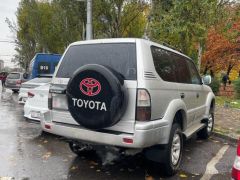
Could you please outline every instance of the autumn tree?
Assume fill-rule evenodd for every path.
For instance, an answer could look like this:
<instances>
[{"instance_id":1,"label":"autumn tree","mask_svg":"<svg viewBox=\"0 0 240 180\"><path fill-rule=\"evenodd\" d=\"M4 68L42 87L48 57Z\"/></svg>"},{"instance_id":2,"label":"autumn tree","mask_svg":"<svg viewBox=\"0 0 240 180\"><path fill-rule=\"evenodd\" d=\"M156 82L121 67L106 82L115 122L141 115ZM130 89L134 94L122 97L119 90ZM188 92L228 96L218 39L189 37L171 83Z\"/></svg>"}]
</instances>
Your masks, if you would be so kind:
<instances>
[{"instance_id":1,"label":"autumn tree","mask_svg":"<svg viewBox=\"0 0 240 180\"><path fill-rule=\"evenodd\" d=\"M230 11L230 15L227 20L219 24L214 26L210 29L208 33L206 46L206 50L203 56L203 63L202 70L205 75L208 71L213 72L219 72L224 70L228 76L232 70L235 69L239 71L240 59L240 18L238 14L239 10L238 4L235 6L230 6L226 7L226 11Z\"/></svg>"},{"instance_id":2,"label":"autumn tree","mask_svg":"<svg viewBox=\"0 0 240 180\"><path fill-rule=\"evenodd\" d=\"M160 42L165 42L180 49L184 53L192 57L193 59L198 60L198 64L201 65L201 57L203 52L208 30L210 26L218 22L218 19L222 17L223 11L222 7L230 1L206 0L199 1L193 0L185 0L181 1L177 0L158 0L160 1L155 0L153 6L153 11L152 34L151 32L152 38Z\"/></svg>"}]
</instances>

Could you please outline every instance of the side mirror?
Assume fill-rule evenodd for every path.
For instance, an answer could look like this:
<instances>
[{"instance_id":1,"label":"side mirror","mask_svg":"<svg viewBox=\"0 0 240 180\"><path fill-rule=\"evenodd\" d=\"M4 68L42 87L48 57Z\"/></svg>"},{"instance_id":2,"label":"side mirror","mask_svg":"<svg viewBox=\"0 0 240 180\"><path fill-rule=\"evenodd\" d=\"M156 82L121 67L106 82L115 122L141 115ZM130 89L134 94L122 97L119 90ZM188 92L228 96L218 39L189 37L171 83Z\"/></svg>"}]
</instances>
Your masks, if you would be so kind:
<instances>
[{"instance_id":1,"label":"side mirror","mask_svg":"<svg viewBox=\"0 0 240 180\"><path fill-rule=\"evenodd\" d=\"M211 84L212 80L211 76L209 75L207 75L203 77L202 76L202 80L205 85L207 85Z\"/></svg>"}]
</instances>

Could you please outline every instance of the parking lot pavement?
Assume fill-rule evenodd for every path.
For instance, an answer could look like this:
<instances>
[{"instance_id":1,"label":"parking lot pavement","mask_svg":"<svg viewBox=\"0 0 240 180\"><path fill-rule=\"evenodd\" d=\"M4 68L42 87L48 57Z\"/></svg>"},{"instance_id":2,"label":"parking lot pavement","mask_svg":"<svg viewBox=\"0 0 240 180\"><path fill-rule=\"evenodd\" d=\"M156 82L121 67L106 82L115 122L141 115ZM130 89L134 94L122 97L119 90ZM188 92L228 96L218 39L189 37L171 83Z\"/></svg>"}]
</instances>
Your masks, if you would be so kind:
<instances>
[{"instance_id":1,"label":"parking lot pavement","mask_svg":"<svg viewBox=\"0 0 240 180\"><path fill-rule=\"evenodd\" d=\"M164 177L162 169L156 164L145 160L141 154L131 157L116 157L112 154L100 149L94 154L78 157L70 151L67 144L62 138L47 134L42 132L39 124L27 121L23 117L23 106L17 103L17 95L8 91L1 94L0 109L0 177L6 177L6 179L27 180L58 180L67 179L71 180L88 179L103 179L110 180L114 179L119 180L124 179L145 179L149 180L156 179L167 179L171 180L182 179L221 180L230 179L230 171L235 157L236 147L220 139L213 137L205 141L199 140L194 137L185 143L181 169L174 177L168 178Z\"/></svg>"}]
</instances>

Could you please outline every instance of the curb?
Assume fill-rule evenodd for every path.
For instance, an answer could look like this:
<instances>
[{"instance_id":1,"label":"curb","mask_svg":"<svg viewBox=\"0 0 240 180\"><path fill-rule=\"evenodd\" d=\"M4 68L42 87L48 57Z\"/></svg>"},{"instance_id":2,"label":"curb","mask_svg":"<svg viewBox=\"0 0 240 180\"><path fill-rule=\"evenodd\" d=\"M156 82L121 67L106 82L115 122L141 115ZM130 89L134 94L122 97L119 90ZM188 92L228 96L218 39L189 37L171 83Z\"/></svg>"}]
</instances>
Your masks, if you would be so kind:
<instances>
[{"instance_id":1,"label":"curb","mask_svg":"<svg viewBox=\"0 0 240 180\"><path fill-rule=\"evenodd\" d=\"M238 139L224 134L214 131L212 133L213 136L226 140L231 142L232 143L237 144L238 140Z\"/></svg>"}]
</instances>

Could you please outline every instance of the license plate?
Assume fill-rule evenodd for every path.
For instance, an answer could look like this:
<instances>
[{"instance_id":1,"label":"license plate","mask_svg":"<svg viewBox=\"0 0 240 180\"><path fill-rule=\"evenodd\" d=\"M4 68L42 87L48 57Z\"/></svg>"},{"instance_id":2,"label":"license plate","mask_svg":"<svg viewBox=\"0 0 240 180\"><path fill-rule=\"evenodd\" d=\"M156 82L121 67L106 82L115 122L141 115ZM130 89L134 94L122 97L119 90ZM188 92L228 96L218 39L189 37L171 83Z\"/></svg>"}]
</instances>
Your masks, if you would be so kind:
<instances>
[{"instance_id":1,"label":"license plate","mask_svg":"<svg viewBox=\"0 0 240 180\"><path fill-rule=\"evenodd\" d=\"M31 113L31 117L36 118L40 118L40 112L38 112L32 111Z\"/></svg>"}]
</instances>

